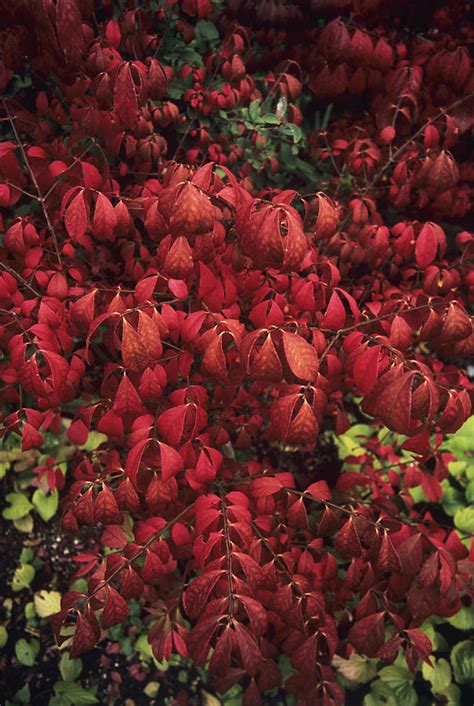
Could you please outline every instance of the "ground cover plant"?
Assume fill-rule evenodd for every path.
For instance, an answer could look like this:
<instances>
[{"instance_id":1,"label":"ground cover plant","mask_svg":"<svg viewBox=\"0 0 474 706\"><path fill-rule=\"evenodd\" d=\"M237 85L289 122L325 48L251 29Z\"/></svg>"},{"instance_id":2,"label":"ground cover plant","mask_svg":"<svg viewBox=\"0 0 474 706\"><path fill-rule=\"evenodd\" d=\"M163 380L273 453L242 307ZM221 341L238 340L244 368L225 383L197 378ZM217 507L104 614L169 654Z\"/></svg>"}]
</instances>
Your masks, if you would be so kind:
<instances>
[{"instance_id":1,"label":"ground cover plant","mask_svg":"<svg viewBox=\"0 0 474 706\"><path fill-rule=\"evenodd\" d=\"M107 638L156 665L185 664L229 704L295 703L304 706L352 703L462 703L474 674L473 644L461 631L471 625L473 515L471 421L473 390L468 364L474 349L472 316L474 239L472 234L474 97L473 34L467 2L416 3L369 0L248 1L18 0L4 7L0 22L1 151L0 347L3 519L26 536L61 510L58 543L65 542L77 569L70 588L65 581L38 586L28 614L35 632L51 628L62 651L61 680L51 690L51 705L91 703L79 682L83 659ZM14 567L15 590L28 589L44 561L30 547ZM27 637L15 651L17 662L32 667L41 647ZM28 703L33 694L11 695L11 703ZM0 640L8 640L9 603Z\"/></svg>"}]
</instances>

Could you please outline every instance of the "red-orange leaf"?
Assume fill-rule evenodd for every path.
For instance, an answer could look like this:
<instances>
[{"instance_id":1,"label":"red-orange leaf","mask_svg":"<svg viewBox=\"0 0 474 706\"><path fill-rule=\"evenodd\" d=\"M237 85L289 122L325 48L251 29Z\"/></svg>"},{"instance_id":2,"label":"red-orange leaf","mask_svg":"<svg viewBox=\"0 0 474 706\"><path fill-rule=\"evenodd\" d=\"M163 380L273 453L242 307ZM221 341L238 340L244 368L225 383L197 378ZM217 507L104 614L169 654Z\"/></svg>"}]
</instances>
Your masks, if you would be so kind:
<instances>
[{"instance_id":1,"label":"red-orange leaf","mask_svg":"<svg viewBox=\"0 0 474 706\"><path fill-rule=\"evenodd\" d=\"M299 335L294 333L284 332L282 336L283 347L287 363L290 370L296 378L306 381L311 381L315 380L319 366L317 353L311 344Z\"/></svg>"}]
</instances>

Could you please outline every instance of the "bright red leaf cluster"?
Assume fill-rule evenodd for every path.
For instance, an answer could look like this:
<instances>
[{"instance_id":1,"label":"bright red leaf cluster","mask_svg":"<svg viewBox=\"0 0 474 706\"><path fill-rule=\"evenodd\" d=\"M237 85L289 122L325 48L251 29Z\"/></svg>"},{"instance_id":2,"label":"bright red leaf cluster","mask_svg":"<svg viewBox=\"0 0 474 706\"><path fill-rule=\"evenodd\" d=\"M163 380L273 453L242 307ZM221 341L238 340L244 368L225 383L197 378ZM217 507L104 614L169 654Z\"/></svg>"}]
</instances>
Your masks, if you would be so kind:
<instances>
[{"instance_id":1,"label":"bright red leaf cluster","mask_svg":"<svg viewBox=\"0 0 474 706\"><path fill-rule=\"evenodd\" d=\"M431 512L415 507L408 489L421 485L429 503L438 501L446 468L438 450L444 434L456 431L471 413L472 387L461 365L474 352L472 305L474 240L466 219L472 213L474 168L465 151L474 131L474 75L468 48L473 39L461 2L447 2L410 19L425 26L426 36L404 32L413 3L372 1L213 3L209 0L118 3L88 0L24 1L7 6L1 20L0 85L7 91L0 110L6 137L0 145L0 196L4 232L0 255L0 323L3 435L20 434L22 449L40 448L65 426L74 451L63 504L62 527L68 533L95 526L108 553L78 556L90 593L67 593L52 623L59 643L64 625L74 625L73 656L93 647L105 629L128 618L127 598L139 598L151 617L150 642L159 661L175 652L209 668L220 692L240 681L246 706L262 704L262 693L281 684L279 657L287 654L294 672L284 684L302 706L342 704L345 696L331 664L335 653L346 658L354 651L391 662L402 648L411 667L429 658L430 642L418 628L429 615L454 615L469 592L469 554L456 533L437 524ZM344 433L354 419L373 425L362 467L340 473L337 465L322 477L302 460L318 455L329 432ZM381 423L403 437L389 449L375 439ZM325 125L306 125L330 101L334 105ZM105 435L97 449L81 449L91 431ZM63 460L51 457L36 470L42 476ZM409 465L401 459L402 451L413 453Z\"/></svg>"}]
</instances>

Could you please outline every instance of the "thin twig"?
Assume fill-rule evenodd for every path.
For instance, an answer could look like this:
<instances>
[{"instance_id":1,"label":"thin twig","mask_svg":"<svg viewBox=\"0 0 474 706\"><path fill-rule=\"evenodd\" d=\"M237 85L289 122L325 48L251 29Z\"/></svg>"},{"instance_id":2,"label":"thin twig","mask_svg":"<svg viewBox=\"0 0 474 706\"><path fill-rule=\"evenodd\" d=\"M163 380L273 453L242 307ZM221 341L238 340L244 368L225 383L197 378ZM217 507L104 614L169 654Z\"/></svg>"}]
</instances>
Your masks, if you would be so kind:
<instances>
[{"instance_id":1,"label":"thin twig","mask_svg":"<svg viewBox=\"0 0 474 706\"><path fill-rule=\"evenodd\" d=\"M37 297L40 297L41 295L33 286L29 284L27 280L22 277L18 272L5 263L0 262L0 266L6 271L14 277L20 282Z\"/></svg>"},{"instance_id":2,"label":"thin twig","mask_svg":"<svg viewBox=\"0 0 474 706\"><path fill-rule=\"evenodd\" d=\"M48 227L52 236L55 250L59 265L62 267L62 263L57 235L45 205L44 198L33 170L27 156L15 124L14 119L11 114L6 100L4 97L2 101L7 117L9 121L17 143L20 149L22 156L38 195L38 201L40 204Z\"/></svg>"}]
</instances>

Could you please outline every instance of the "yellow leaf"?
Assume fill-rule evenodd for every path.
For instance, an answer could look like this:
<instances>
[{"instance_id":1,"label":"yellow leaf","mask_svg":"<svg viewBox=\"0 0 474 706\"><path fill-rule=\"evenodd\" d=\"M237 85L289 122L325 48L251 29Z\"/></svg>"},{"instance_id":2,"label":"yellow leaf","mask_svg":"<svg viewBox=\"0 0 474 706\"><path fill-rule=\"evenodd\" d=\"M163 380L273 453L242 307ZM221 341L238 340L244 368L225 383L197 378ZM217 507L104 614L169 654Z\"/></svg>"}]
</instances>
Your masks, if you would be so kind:
<instances>
[{"instance_id":1,"label":"yellow leaf","mask_svg":"<svg viewBox=\"0 0 474 706\"><path fill-rule=\"evenodd\" d=\"M39 617L44 618L48 617L60 611L61 595L59 592L42 590L35 594L34 601L35 610Z\"/></svg>"},{"instance_id":2,"label":"yellow leaf","mask_svg":"<svg viewBox=\"0 0 474 706\"><path fill-rule=\"evenodd\" d=\"M221 706L221 701L215 697L215 696L204 690L201 690L201 692L202 702L203 706Z\"/></svg>"}]
</instances>

